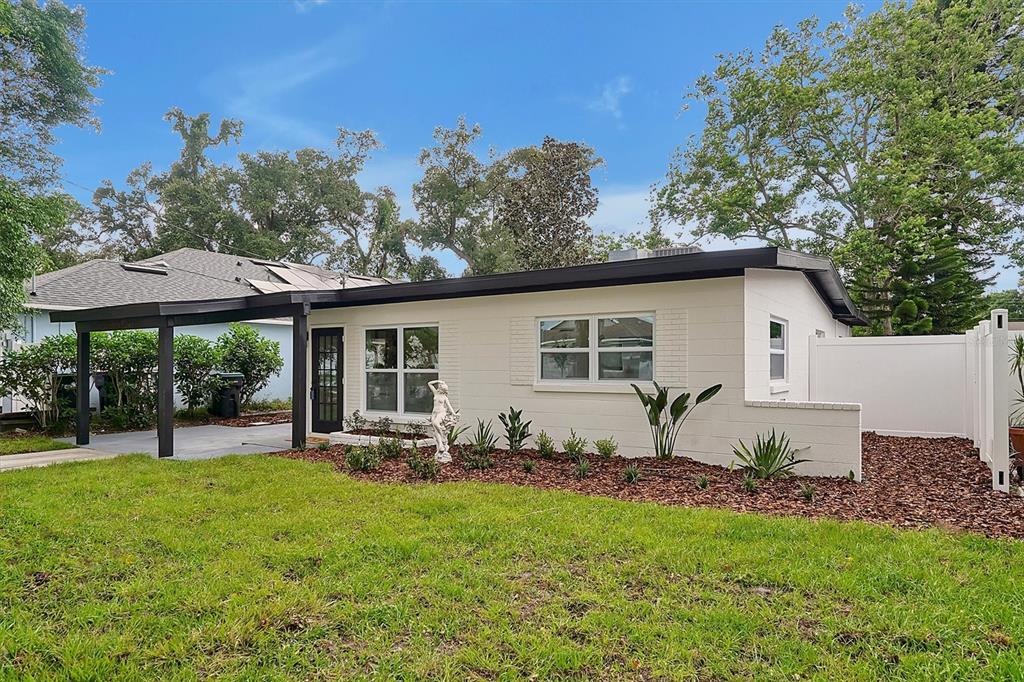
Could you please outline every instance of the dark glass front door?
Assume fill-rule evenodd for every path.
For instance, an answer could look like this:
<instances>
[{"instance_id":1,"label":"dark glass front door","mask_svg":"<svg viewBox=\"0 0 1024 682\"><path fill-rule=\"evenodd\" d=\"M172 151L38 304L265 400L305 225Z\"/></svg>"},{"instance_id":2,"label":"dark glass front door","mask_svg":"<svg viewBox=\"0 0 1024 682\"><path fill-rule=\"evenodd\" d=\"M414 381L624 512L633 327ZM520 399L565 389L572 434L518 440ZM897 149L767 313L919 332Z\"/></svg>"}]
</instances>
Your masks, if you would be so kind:
<instances>
[{"instance_id":1,"label":"dark glass front door","mask_svg":"<svg viewBox=\"0 0 1024 682\"><path fill-rule=\"evenodd\" d=\"M342 430L343 408L343 329L314 329L311 336L312 354L312 428L314 432L326 433Z\"/></svg>"}]
</instances>

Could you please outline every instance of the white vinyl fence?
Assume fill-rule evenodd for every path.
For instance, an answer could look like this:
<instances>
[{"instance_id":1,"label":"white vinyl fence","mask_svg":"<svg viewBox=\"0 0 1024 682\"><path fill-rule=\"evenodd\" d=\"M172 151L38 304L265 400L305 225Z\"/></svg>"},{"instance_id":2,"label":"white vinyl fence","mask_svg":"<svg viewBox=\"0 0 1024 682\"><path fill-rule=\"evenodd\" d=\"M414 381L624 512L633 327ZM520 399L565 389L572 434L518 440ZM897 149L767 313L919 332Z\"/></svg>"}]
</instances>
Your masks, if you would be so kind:
<instances>
[{"instance_id":1,"label":"white vinyl fence","mask_svg":"<svg viewBox=\"0 0 1024 682\"><path fill-rule=\"evenodd\" d=\"M1011 398L1007 311L995 309L989 318L965 334L904 337L811 338L809 359L809 400L815 401L854 402L862 404L862 428L889 435L939 437L956 436L971 438L992 473L994 489L1009 491L1008 413Z\"/></svg>"}]
</instances>

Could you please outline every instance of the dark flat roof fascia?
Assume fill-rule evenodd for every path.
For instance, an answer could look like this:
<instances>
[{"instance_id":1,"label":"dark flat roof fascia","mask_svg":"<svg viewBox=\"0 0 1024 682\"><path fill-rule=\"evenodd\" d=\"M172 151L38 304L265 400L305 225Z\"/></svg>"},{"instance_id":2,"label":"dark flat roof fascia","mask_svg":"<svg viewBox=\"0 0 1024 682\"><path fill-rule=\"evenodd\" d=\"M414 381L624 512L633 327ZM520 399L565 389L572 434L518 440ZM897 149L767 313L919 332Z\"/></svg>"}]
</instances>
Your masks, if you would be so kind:
<instances>
[{"instance_id":1,"label":"dark flat roof fascia","mask_svg":"<svg viewBox=\"0 0 1024 682\"><path fill-rule=\"evenodd\" d=\"M553 269L373 286L331 291L284 292L235 298L194 301L131 304L111 307L50 312L51 321L59 322L98 322L97 329L107 320L120 320L121 326L130 318L174 317L187 318L191 324L202 324L201 319L256 319L291 305L304 304L316 309L551 291L737 276L742 276L748 268L784 269L803 272L836 319L849 324L866 324L849 298L836 270L829 259L771 247L764 247L612 262Z\"/></svg>"}]
</instances>

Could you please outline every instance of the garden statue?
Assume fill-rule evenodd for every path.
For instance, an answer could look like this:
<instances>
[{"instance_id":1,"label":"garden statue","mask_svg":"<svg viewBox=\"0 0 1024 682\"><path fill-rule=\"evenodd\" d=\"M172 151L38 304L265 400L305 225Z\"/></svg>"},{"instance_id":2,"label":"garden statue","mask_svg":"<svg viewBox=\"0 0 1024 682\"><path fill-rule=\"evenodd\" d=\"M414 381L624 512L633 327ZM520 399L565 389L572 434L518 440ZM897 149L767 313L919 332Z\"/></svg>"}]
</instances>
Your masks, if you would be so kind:
<instances>
[{"instance_id":1,"label":"garden statue","mask_svg":"<svg viewBox=\"0 0 1024 682\"><path fill-rule=\"evenodd\" d=\"M448 463L452 461L448 445L448 433L451 428L458 424L459 414L453 407L448 396L448 385L443 381L439 379L427 383L434 396L433 407L430 420L436 445L435 460L441 463Z\"/></svg>"}]
</instances>

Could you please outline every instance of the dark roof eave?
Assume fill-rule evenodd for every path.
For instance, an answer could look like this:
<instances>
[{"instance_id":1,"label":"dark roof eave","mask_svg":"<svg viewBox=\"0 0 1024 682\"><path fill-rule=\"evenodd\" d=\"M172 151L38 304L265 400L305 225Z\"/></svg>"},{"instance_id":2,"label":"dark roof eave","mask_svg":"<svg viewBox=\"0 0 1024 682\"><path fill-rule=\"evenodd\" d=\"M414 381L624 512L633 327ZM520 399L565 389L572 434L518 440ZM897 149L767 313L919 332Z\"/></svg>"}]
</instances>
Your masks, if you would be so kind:
<instances>
[{"instance_id":1,"label":"dark roof eave","mask_svg":"<svg viewBox=\"0 0 1024 682\"><path fill-rule=\"evenodd\" d=\"M150 303L71 311L56 311L50 314L53 321L78 322L136 318L211 315L230 310L238 314L252 313L253 318L260 317L260 310L302 303L314 308L330 308L588 288L735 276L742 276L747 268L799 270L804 274L837 319L848 324L865 324L864 320L847 295L836 270L829 259L771 247L679 255L656 258L613 262L553 269L386 285L332 291L284 292L230 299L166 303Z\"/></svg>"}]
</instances>

